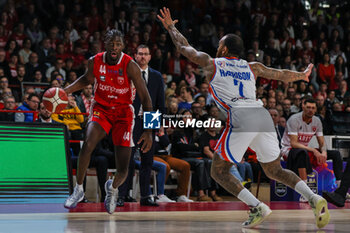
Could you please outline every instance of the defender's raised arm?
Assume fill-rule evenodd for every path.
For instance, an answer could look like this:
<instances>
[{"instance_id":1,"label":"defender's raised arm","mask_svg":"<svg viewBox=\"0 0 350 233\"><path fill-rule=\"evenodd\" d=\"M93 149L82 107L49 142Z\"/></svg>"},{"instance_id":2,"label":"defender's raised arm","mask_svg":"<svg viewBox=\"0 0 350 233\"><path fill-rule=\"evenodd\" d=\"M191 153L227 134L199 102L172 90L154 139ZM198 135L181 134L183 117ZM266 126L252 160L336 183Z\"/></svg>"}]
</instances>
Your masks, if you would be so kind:
<instances>
[{"instance_id":1,"label":"defender's raised arm","mask_svg":"<svg viewBox=\"0 0 350 233\"><path fill-rule=\"evenodd\" d=\"M157 16L158 18L162 23L164 27L169 33L172 40L175 46L180 53L186 57L191 61L203 67L212 66L214 66L212 61L213 59L207 54L203 52L198 51L191 46L188 42L186 38L176 29L175 24L179 21L177 20L173 20L171 17L170 11L169 9L164 7L163 9L160 9L161 16L159 15Z\"/></svg>"},{"instance_id":2,"label":"defender's raised arm","mask_svg":"<svg viewBox=\"0 0 350 233\"><path fill-rule=\"evenodd\" d=\"M302 80L309 82L309 78L308 78L312 71L313 65L314 64L310 64L304 72L298 72L290 70L282 69L276 69L268 67L267 67L261 63L257 62L251 62L253 63L249 63L252 70L256 77L262 77L268 79L280 80L282 81L291 82L295 81Z\"/></svg>"}]
</instances>

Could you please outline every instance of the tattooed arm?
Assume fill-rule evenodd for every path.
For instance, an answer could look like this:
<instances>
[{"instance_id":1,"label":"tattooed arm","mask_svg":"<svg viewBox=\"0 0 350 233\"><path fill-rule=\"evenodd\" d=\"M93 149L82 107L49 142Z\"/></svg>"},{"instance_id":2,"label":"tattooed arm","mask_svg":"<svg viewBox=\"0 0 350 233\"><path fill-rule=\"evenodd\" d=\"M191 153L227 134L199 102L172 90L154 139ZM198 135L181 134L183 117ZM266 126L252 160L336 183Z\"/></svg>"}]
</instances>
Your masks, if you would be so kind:
<instances>
[{"instance_id":1,"label":"tattooed arm","mask_svg":"<svg viewBox=\"0 0 350 233\"><path fill-rule=\"evenodd\" d=\"M199 65L204 68L209 69L213 71L214 69L213 59L207 54L203 52L198 51L191 46L188 42L186 38L176 29L175 24L179 21L177 20L172 20L169 9L164 7L162 11L160 8L160 12L162 16L158 15L158 18L162 23L165 28L169 33L172 40L177 50L191 61L194 63Z\"/></svg>"},{"instance_id":2,"label":"tattooed arm","mask_svg":"<svg viewBox=\"0 0 350 233\"><path fill-rule=\"evenodd\" d=\"M301 80L303 80L308 82L309 80L308 78L312 71L313 65L314 64L310 64L304 72L299 72L283 69L276 69L268 67L267 67L261 63L257 62L251 62L253 63L249 63L253 73L254 73L256 78L258 77L262 77L268 79L280 80L282 81L291 82Z\"/></svg>"}]
</instances>

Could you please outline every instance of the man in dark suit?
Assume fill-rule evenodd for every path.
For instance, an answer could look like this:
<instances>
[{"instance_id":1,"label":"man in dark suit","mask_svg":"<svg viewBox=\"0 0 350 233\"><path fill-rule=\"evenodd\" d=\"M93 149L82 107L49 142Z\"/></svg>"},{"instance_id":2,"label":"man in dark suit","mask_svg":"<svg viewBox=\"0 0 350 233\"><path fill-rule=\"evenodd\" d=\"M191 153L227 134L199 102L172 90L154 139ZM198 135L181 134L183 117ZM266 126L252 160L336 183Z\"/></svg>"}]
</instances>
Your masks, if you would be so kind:
<instances>
[{"instance_id":1,"label":"man in dark suit","mask_svg":"<svg viewBox=\"0 0 350 233\"><path fill-rule=\"evenodd\" d=\"M36 121L36 122L49 123L57 124L61 124L61 123L56 121L51 118L52 113L47 110L43 103L44 102L41 102L39 107L39 111L38 118Z\"/></svg>"},{"instance_id":2,"label":"man in dark suit","mask_svg":"<svg viewBox=\"0 0 350 233\"><path fill-rule=\"evenodd\" d=\"M142 76L145 81L152 101L153 111L159 110L162 114L165 112L164 82L161 73L149 67L148 64L151 59L150 51L147 45L139 45L136 51L135 60L140 67ZM140 150L141 164L139 175L140 175L140 185L141 197L140 204L146 206L159 206L154 200L151 194L150 187L150 179L153 161L154 151L154 142L152 148L146 153L142 153ZM117 206L123 206L125 201L129 200L128 193L129 187L131 187L132 178L134 173L134 159L133 159L136 149L134 146L132 153L132 158L130 159L129 172L128 176L124 184L119 187ZM138 95L136 95L133 105L135 110L135 122L133 134L133 138L134 142L138 142L139 139L143 132L143 109ZM153 131L153 143L154 141L154 133Z\"/></svg>"}]
</instances>

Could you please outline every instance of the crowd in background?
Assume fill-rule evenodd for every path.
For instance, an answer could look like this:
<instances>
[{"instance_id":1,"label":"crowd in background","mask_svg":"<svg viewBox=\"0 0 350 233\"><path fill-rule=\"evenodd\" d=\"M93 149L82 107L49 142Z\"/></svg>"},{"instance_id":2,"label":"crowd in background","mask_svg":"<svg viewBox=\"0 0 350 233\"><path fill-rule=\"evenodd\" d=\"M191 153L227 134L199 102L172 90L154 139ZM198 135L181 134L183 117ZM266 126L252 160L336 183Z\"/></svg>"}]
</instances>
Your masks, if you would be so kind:
<instances>
[{"instance_id":1,"label":"crowd in background","mask_svg":"<svg viewBox=\"0 0 350 233\"><path fill-rule=\"evenodd\" d=\"M174 18L179 20L177 27L188 39L190 44L214 57L219 40L227 33L234 33L242 37L245 44L245 53L241 56L250 62L258 61L269 67L302 71L312 62L314 66L309 83L302 81L288 84L280 81L257 78L257 98L261 99L267 109L273 109L275 124L284 127L289 117L293 114L301 111L301 100L307 96L315 99L317 103L317 114L322 120L326 134L333 134L331 116L336 112L350 112L349 70L350 66L350 5L345 1L305 1L257 0L190 0L164 1L76 0L72 1L36 0L16 1L0 1L1 16L0 22L0 109L11 110L15 109L39 111L41 91L47 87L64 87L73 82L86 71L88 58L104 50L104 35L107 29L117 28L125 35L125 52L133 57L139 44L146 44L150 49L152 57L149 65L163 74L167 114L188 113L194 118L201 119L213 118L225 121L225 116L221 114L208 93L209 86L202 69L181 56L172 44L169 36L162 27L156 16L160 7L166 6L170 8ZM93 87L89 86L86 90L69 97L69 112L88 112L93 95ZM66 122L57 115L53 119L67 124L77 139L81 139L86 117L72 124ZM0 120L15 121L33 121L32 114L0 114ZM186 133L193 138L193 146L203 132L196 129ZM168 128L167 132L172 142L182 139L175 137L177 129ZM173 147L172 153L184 153L179 148ZM246 157L249 162L249 150Z\"/></svg>"}]
</instances>

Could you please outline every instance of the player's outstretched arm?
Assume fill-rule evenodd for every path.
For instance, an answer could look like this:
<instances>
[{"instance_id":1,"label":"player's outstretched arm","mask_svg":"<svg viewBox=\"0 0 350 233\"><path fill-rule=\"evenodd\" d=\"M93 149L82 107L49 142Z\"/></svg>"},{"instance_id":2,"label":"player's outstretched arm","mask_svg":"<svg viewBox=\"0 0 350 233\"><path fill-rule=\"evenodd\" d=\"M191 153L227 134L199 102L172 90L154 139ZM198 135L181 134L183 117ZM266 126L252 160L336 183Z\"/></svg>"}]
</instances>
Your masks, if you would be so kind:
<instances>
[{"instance_id":1,"label":"player's outstretched arm","mask_svg":"<svg viewBox=\"0 0 350 233\"><path fill-rule=\"evenodd\" d=\"M65 88L64 89L67 94L72 93L78 91L82 89L86 86L90 84L93 84L94 80L93 70L94 64L94 62L93 57L88 60L88 70L81 76L75 81L67 87Z\"/></svg>"},{"instance_id":2,"label":"player's outstretched arm","mask_svg":"<svg viewBox=\"0 0 350 233\"><path fill-rule=\"evenodd\" d=\"M161 17L160 15L157 16L158 18L162 23L164 27L169 33L172 40L175 46L180 53L186 57L191 61L196 64L200 65L202 67L214 66L212 59L209 55L203 52L198 51L191 46L188 42L186 38L176 29L175 24L179 21L177 20L173 20L171 17L170 11L169 9L164 7L165 8L161 9L160 10Z\"/></svg>"},{"instance_id":3,"label":"player's outstretched arm","mask_svg":"<svg viewBox=\"0 0 350 233\"><path fill-rule=\"evenodd\" d=\"M256 77L262 77L268 79L280 80L282 81L291 82L295 81L302 80L309 82L309 78L308 78L312 71L313 65L314 64L310 64L304 72L299 72L283 69L276 69L268 67L267 67L261 63L257 62L248 63Z\"/></svg>"}]
</instances>

